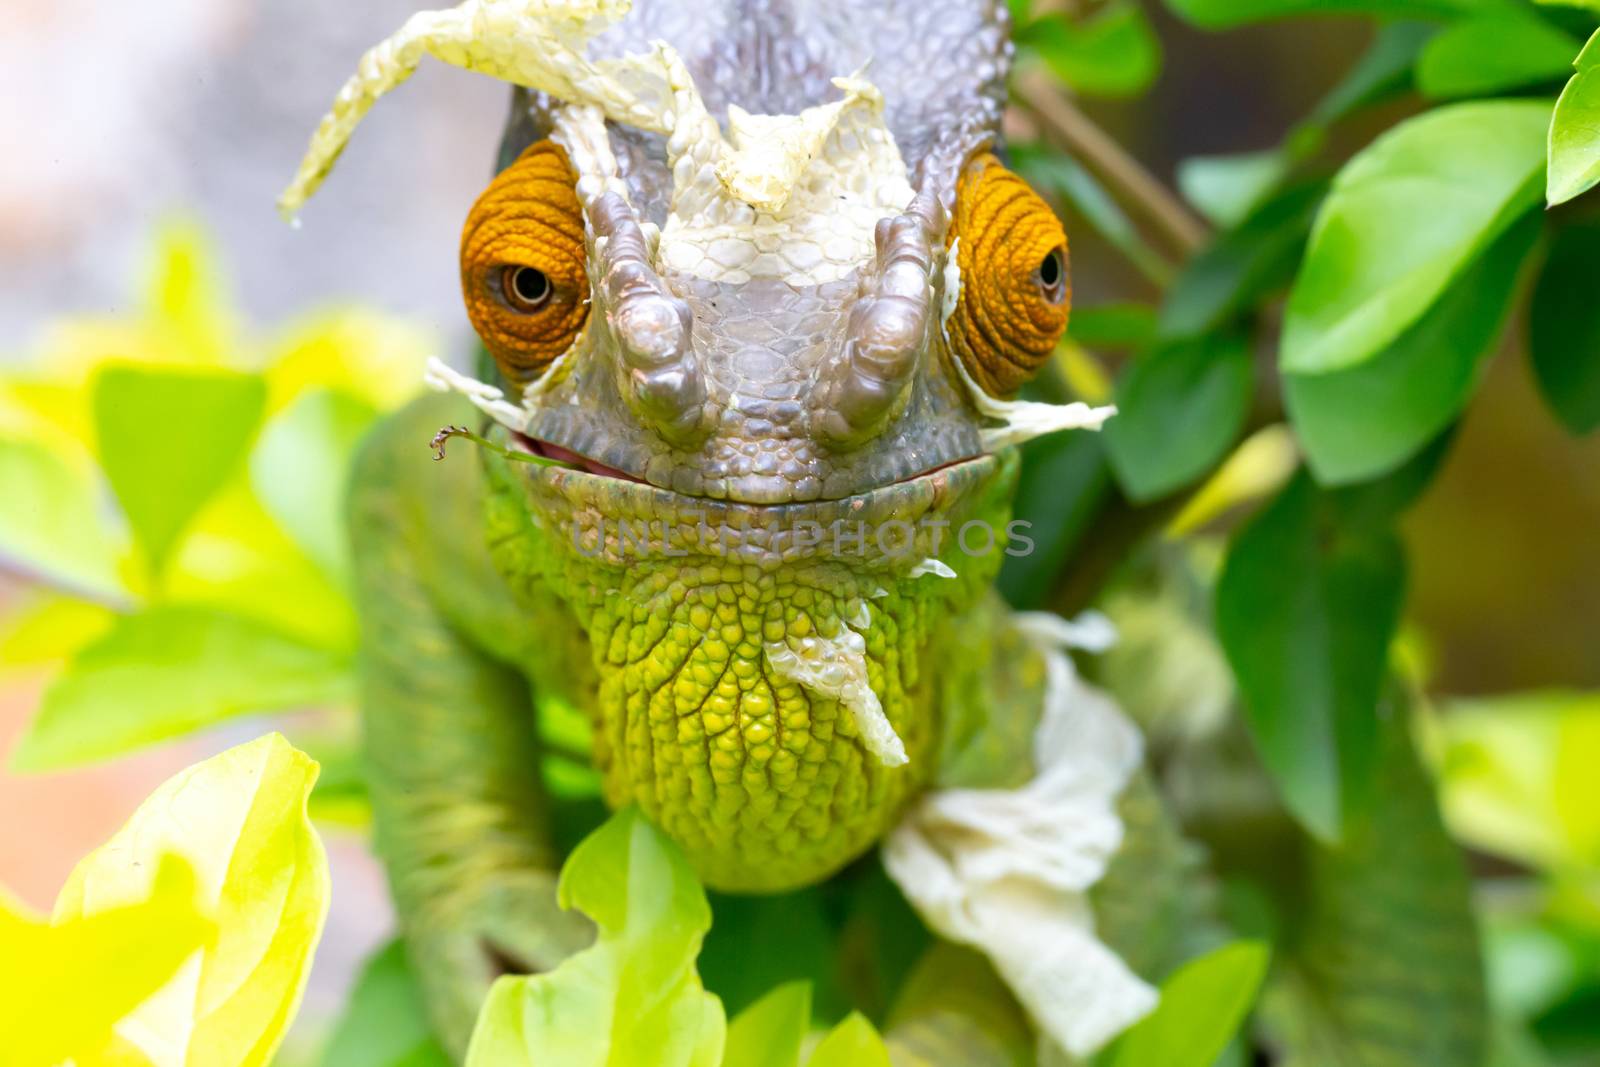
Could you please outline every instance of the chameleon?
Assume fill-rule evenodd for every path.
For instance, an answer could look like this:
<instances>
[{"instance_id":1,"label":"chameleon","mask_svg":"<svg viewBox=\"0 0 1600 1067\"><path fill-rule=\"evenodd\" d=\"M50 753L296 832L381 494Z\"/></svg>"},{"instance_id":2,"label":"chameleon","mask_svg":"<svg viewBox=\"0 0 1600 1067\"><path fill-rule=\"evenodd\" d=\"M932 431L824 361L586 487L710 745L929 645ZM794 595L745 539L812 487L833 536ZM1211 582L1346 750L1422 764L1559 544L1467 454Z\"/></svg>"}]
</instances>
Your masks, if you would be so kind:
<instances>
[{"instance_id":1,"label":"chameleon","mask_svg":"<svg viewBox=\"0 0 1600 1067\"><path fill-rule=\"evenodd\" d=\"M461 397L426 397L388 419L361 449L347 504L362 628L362 706L377 839L429 1015L453 1055L462 1055L487 986L498 974L551 969L593 936L583 917L560 910L535 705L560 700L586 714L606 803L636 806L680 847L706 885L726 892L777 893L827 880L890 834L916 800L938 786L987 784L972 753L993 735L1038 721L1045 666L990 586L1007 552L1026 551L1027 535L1010 518L1023 440L1060 429L1098 429L1113 410L1016 399L1061 341L1072 303L1067 236L1048 204L1003 162L1000 134L1011 54L1004 0L634 0L472 0L454 9L422 12L365 57L322 125L281 206L292 215L323 179L364 113L429 55L516 85L498 172L468 212L458 253L465 312L493 365L480 381L439 364L432 376L485 414L481 462L429 464L419 445L463 412Z\"/></svg>"}]
</instances>

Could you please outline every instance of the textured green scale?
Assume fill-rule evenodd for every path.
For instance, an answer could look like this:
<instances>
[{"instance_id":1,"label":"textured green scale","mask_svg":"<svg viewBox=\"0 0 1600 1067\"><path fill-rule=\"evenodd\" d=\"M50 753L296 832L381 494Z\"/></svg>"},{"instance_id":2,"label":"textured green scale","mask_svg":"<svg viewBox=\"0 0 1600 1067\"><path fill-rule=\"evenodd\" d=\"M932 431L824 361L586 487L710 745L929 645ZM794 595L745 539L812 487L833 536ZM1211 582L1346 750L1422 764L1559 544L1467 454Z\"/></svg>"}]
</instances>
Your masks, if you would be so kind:
<instances>
[{"instance_id":1,"label":"textured green scale","mask_svg":"<svg viewBox=\"0 0 1600 1067\"><path fill-rule=\"evenodd\" d=\"M635 802L683 847L707 883L721 889L773 891L816 882L860 854L890 828L903 804L937 775L941 712L936 688L922 684L931 666L962 655L951 639L964 631L951 622L978 603L1002 560L999 548L983 557L963 556L953 538L943 537L939 556L959 577L909 576L915 559L856 553L849 539L837 557L823 550L781 558L776 552L735 559L725 545L694 545L688 556L649 551L649 546L670 544L674 529L694 521L671 512L688 501L663 491L573 472L513 464L491 454L486 459L491 556L520 598L555 597L568 608L570 626L586 638L599 683L592 709L605 797L613 807ZM835 639L849 627L863 633L868 681L910 757L907 766L887 767L865 747L853 712L776 671L766 657L766 644L813 636ZM924 507L956 523L975 518L1004 529L1016 460L1004 455ZM648 522L654 542L625 542L608 529L603 541L570 535L579 515ZM830 508L847 515L847 502L765 510L760 522L779 524ZM535 685L543 684L540 665L529 665ZM747 519L730 505L729 523ZM862 603L871 623L858 628ZM897 486L883 492L913 495Z\"/></svg>"}]
</instances>

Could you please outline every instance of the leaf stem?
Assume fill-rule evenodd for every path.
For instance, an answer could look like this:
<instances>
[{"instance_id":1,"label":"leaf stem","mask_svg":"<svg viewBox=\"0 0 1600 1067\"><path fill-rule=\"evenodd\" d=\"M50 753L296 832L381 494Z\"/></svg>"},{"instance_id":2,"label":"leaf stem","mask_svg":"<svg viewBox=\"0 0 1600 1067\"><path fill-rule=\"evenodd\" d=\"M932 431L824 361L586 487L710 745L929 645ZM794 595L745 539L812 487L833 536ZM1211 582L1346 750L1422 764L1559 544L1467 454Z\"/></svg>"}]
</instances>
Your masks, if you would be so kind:
<instances>
[{"instance_id":1,"label":"leaf stem","mask_svg":"<svg viewBox=\"0 0 1600 1067\"><path fill-rule=\"evenodd\" d=\"M1208 228L1168 189L1080 109L1047 74L1039 71L1022 71L1013 80L1012 101L1038 123L1047 139L1075 156L1132 208L1136 208L1185 259L1199 250L1209 238Z\"/></svg>"}]
</instances>

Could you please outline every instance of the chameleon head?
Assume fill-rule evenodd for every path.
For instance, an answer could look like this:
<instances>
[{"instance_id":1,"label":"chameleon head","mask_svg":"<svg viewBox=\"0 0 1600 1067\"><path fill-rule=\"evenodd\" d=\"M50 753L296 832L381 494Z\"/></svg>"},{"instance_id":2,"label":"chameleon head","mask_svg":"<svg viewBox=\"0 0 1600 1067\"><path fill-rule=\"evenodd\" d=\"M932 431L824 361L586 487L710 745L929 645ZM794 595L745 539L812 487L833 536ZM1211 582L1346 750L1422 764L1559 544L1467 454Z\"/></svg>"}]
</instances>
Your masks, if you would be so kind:
<instances>
[{"instance_id":1,"label":"chameleon head","mask_svg":"<svg viewBox=\"0 0 1600 1067\"><path fill-rule=\"evenodd\" d=\"M983 455L985 414L968 396L975 389L996 400L1011 394L1047 360L1066 326L1069 300L1066 237L1050 208L991 154L961 138L962 158L924 157L918 190L886 124L877 90L859 79L837 79L844 99L788 116L749 115L730 103L728 132L699 108L664 140L648 140L608 126L593 109L541 100L528 125L551 133L532 144L491 184L469 215L462 243L462 283L468 311L506 379L522 394L517 429L549 452L691 496L761 505L845 498Z\"/></svg>"},{"instance_id":2,"label":"chameleon head","mask_svg":"<svg viewBox=\"0 0 1600 1067\"><path fill-rule=\"evenodd\" d=\"M1015 466L1010 443L1051 429L1099 425L1111 411L1008 400L1049 357L1067 324L1067 240L1050 209L992 154L1008 54L1002 2L971 0L887 4L903 54L876 65L889 93L858 75L826 77L862 65L861 5L821 5L778 46L745 47L746 20L683 25L680 6L650 5L613 25L627 7L601 0L475 0L448 12L426 12L370 56L329 117L286 200L292 206L319 182L362 110L428 52L523 85L513 117L514 158L471 208L460 250L466 309L510 389L445 376L494 417L505 442L565 466L491 463L491 539L500 567L528 597L552 590L569 606L593 649L598 756L612 803L637 802L680 843L713 886L771 890L813 881L854 857L890 825L902 801L936 769L938 660L955 656L948 619L972 607L1000 565ZM966 64L930 80L929 58L941 48ZM778 1L761 18L800 17Z\"/></svg>"}]
</instances>

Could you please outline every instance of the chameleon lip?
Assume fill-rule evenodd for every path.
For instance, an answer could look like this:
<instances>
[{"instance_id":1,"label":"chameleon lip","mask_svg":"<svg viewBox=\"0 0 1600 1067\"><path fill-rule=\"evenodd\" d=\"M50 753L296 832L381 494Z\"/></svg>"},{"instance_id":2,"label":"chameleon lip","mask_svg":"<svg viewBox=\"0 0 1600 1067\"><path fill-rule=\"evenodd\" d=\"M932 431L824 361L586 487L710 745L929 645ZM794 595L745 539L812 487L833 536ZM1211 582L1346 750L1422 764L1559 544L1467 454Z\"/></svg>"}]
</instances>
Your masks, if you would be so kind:
<instances>
[{"instance_id":1,"label":"chameleon lip","mask_svg":"<svg viewBox=\"0 0 1600 1067\"><path fill-rule=\"evenodd\" d=\"M579 453L548 442L535 439L519 431L513 431L511 435L511 446L517 450L556 461L598 477L609 478L639 484L648 484L641 479L617 468L605 465Z\"/></svg>"},{"instance_id":2,"label":"chameleon lip","mask_svg":"<svg viewBox=\"0 0 1600 1067\"><path fill-rule=\"evenodd\" d=\"M694 500L700 500L758 508L785 508L805 503L824 504L835 502L825 499L806 502L798 501L759 503L681 493L661 487L614 467L599 462L571 449L532 437L520 431L510 431L508 444L515 450L556 461L570 469L598 478L630 483ZM876 493L906 485L959 468L994 458L991 453L979 453L946 461L907 476L841 499L866 498Z\"/></svg>"}]
</instances>

